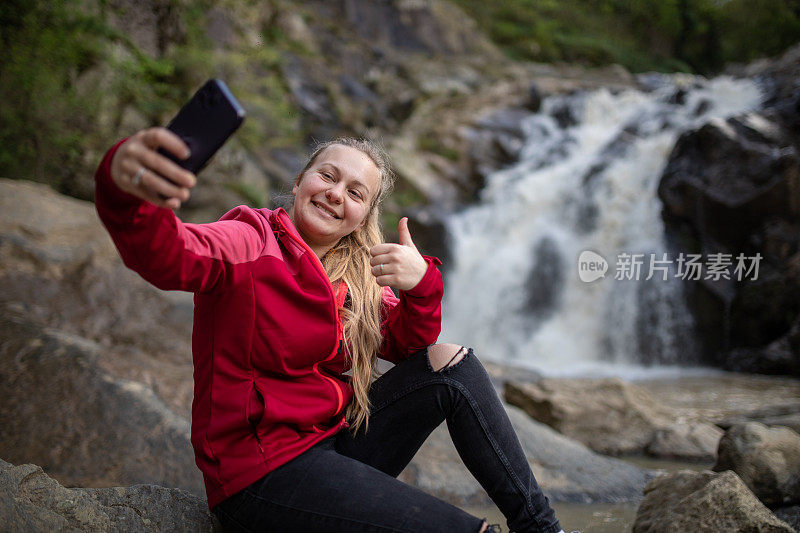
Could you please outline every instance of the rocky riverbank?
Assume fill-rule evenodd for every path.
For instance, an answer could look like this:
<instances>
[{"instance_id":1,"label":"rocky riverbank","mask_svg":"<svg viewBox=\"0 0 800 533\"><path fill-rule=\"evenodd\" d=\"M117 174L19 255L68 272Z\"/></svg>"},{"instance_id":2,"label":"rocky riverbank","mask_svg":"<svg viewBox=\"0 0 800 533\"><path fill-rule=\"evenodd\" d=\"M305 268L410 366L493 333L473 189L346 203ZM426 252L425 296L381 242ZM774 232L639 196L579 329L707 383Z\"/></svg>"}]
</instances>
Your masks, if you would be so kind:
<instances>
[{"instance_id":1,"label":"rocky riverbank","mask_svg":"<svg viewBox=\"0 0 800 533\"><path fill-rule=\"evenodd\" d=\"M144 530L159 530L162 518L190 505L187 529L209 530L210 516L196 509L202 501L202 484L193 462L187 429L191 373L189 340L191 300L154 289L124 268L89 204L56 194L45 186L0 179L0 304L4 310L0 328L0 393L6 399L0 407L0 457L18 466L4 463L0 516L12 516L21 529L54 523L91 530L90 524L121 524L127 515L119 506L135 508ZM747 420L795 425L800 411L800 383L790 378L722 375L633 383L616 380L546 380L536 373L486 361L486 368L507 403L507 410L540 483L554 502L637 505L643 496L657 498L664 481L645 491L658 473L606 455L636 454L714 460L723 427L732 432ZM400 478L459 506L482 509L491 502L460 461L444 427L437 429ZM738 472L746 486L763 486L749 469L720 463ZM768 501L779 511L794 504L794 496ZM705 437L691 428L718 428ZM121 487L129 489L69 489L63 487ZM793 477L774 486L792 487ZM659 506L648 503L646 517ZM765 465L756 471L775 472ZM41 464L42 471L25 463Z\"/></svg>"},{"instance_id":2,"label":"rocky riverbank","mask_svg":"<svg viewBox=\"0 0 800 533\"><path fill-rule=\"evenodd\" d=\"M42 525L37 516L48 516L49 523L91 528L94 518L80 525L70 512L84 518L89 511L101 523L117 523L100 496L157 493L162 500L153 513L169 513L168 506L185 504L183 493L154 488L118 489L114 492L64 492L66 487L107 487L149 484L184 490L202 499L202 481L193 463L188 418L192 378L190 345L191 300L156 290L125 269L104 232L91 204L60 195L43 185L0 179L0 340L0 394L5 399L0 409L0 457L14 465L38 464L44 473L32 466L4 466L11 486L0 500L0 515L15 516L12 529L26 529L26 524ZM636 502L652 473L616 459L605 457L533 420L517 408L508 405L509 414L542 485L554 500L577 502ZM464 468L443 426L429 440L400 478L460 506L489 504L488 496ZM537 375L486 363L499 388L511 375L536 379ZM38 475L42 486L34 491L22 471ZM159 522L142 507L140 515L155 524Z\"/></svg>"}]
</instances>

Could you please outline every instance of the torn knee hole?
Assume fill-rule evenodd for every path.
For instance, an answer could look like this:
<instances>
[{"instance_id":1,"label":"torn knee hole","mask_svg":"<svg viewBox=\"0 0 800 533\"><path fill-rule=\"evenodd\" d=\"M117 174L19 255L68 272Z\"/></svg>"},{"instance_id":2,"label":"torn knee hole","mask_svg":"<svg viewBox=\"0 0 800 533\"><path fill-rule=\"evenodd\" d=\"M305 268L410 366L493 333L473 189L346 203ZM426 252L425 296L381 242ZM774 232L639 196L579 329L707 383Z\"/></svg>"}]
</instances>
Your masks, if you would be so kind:
<instances>
[{"instance_id":1,"label":"torn knee hole","mask_svg":"<svg viewBox=\"0 0 800 533\"><path fill-rule=\"evenodd\" d=\"M457 363L463 359L467 352L466 348L462 346L456 353L448 362L448 363L441 367L436 370L437 372L453 366Z\"/></svg>"}]
</instances>

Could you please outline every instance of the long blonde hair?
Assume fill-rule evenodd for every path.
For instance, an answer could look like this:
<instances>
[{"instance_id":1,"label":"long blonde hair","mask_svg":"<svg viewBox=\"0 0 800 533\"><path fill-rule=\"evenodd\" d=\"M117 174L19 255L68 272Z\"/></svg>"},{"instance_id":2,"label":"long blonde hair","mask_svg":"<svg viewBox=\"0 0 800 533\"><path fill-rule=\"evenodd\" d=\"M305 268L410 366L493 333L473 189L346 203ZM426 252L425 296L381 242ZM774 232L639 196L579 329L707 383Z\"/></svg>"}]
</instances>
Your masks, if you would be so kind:
<instances>
[{"instance_id":1,"label":"long blonde hair","mask_svg":"<svg viewBox=\"0 0 800 533\"><path fill-rule=\"evenodd\" d=\"M352 372L351 383L354 393L353 399L347 407L345 415L354 434L363 423L368 430L370 406L368 396L369 389L376 373L376 361L382 342L380 328L382 297L383 288L377 284L371 272L369 249L385 241L380 226L380 206L383 199L392 189L395 177L384 150L368 140L351 138L341 138L319 144L298 176L298 184L319 154L332 145L342 145L358 149L369 157L379 170L379 189L372 200L365 224L344 237L322 257L321 263L333 284L344 281L349 288L350 306L339 310L344 326L345 340L343 344L349 359Z\"/></svg>"}]
</instances>

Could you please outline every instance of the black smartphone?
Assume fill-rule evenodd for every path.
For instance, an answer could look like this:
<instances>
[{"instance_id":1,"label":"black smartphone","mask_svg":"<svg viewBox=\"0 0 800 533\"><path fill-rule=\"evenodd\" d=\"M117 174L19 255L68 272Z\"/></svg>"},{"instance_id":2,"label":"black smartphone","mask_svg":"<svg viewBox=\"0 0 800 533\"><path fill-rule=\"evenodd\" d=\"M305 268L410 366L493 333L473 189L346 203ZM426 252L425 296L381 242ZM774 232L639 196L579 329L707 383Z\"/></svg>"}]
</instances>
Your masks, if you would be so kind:
<instances>
[{"instance_id":1,"label":"black smartphone","mask_svg":"<svg viewBox=\"0 0 800 533\"><path fill-rule=\"evenodd\" d=\"M159 149L160 153L172 160L180 166L196 174L204 167L216 152L239 127L245 118L245 111L222 80L210 79L200 88L166 127L179 136L189 147L191 154L187 159L180 159L163 149Z\"/></svg>"}]
</instances>

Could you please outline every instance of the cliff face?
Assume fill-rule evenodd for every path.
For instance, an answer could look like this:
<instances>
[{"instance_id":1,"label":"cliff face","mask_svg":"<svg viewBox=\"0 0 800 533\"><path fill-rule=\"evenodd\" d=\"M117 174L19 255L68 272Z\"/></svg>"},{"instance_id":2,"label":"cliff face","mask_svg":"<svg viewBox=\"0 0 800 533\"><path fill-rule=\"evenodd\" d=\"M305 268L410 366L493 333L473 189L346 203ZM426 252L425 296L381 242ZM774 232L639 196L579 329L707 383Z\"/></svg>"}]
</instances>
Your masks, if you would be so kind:
<instances>
[{"instance_id":1,"label":"cliff face","mask_svg":"<svg viewBox=\"0 0 800 533\"><path fill-rule=\"evenodd\" d=\"M237 203L266 203L274 193L284 191L301 166L311 144L342 135L367 136L389 142L417 109L432 99L472 94L508 76L509 62L477 29L473 21L448 1L362 1L352 0L291 2L279 0L255 3L229 2L128 2L120 0L104 8L99 3L85 8L125 45L108 42L103 60L78 75L77 87L85 87L85 95L101 84L106 90L93 104L98 106L99 131L106 137L86 144L85 167L76 172L65 189L80 197L91 198L91 166L113 140L147 126L165 124L185 100L208 77L222 77L248 110L248 120L202 177L208 187L187 205L187 217L210 220ZM138 65L134 70L160 69L148 85L129 65ZM409 157L418 155L417 145L405 149ZM418 193L413 179L407 185ZM416 186L429 177L416 178Z\"/></svg>"}]
</instances>

